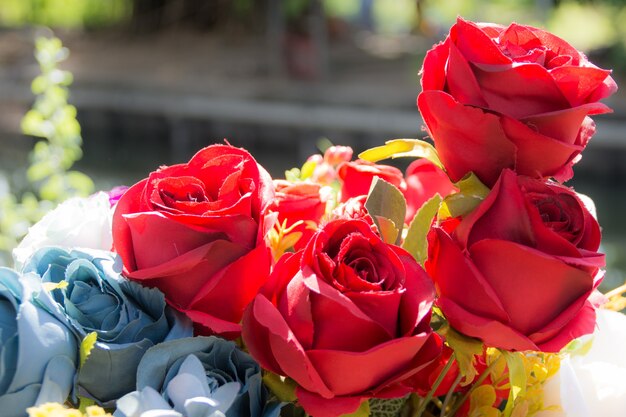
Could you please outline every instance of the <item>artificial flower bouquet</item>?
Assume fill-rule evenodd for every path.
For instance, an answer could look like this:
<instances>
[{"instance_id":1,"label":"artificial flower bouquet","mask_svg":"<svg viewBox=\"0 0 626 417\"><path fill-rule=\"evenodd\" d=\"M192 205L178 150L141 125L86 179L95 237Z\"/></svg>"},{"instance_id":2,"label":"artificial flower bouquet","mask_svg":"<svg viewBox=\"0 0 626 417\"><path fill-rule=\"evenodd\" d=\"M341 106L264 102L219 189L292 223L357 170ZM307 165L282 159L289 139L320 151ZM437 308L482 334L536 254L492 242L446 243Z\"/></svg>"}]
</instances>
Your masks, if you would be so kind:
<instances>
[{"instance_id":1,"label":"artificial flower bouquet","mask_svg":"<svg viewBox=\"0 0 626 417\"><path fill-rule=\"evenodd\" d=\"M0 269L0 403L3 416L90 416L143 417L412 416L618 416L626 412L626 362L618 353L626 347L626 317L605 307L624 308L623 297L605 297L597 291L603 272L600 229L590 200L563 184L595 130L590 115L611 111L599 101L617 90L609 71L598 68L566 42L540 29L514 24L508 27L458 20L447 38L427 53L420 76L423 90L416 101L434 145L420 140L393 140L353 158L350 147L334 146L274 181L246 150L223 144L209 145L183 164L161 167L133 186L65 202L34 226L14 253L16 269ZM398 156L417 157L405 172L377 162Z\"/></svg>"}]
</instances>

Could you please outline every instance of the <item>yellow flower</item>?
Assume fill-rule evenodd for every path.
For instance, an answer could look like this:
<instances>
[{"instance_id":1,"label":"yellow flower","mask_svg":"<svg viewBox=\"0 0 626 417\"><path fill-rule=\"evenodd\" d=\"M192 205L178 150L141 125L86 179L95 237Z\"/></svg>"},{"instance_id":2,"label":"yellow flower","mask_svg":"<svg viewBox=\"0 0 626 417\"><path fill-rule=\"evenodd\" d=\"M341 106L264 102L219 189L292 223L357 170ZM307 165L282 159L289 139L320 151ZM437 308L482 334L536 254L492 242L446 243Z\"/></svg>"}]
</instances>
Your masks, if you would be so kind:
<instances>
[{"instance_id":1,"label":"yellow flower","mask_svg":"<svg viewBox=\"0 0 626 417\"><path fill-rule=\"evenodd\" d=\"M277 261L282 255L296 244L302 235L302 233L294 231L294 229L304 222L301 219L287 228L287 218L282 223L276 222L273 228L268 235L268 242L275 260ZM309 227L311 222L307 222L307 227Z\"/></svg>"},{"instance_id":2,"label":"yellow flower","mask_svg":"<svg viewBox=\"0 0 626 417\"><path fill-rule=\"evenodd\" d=\"M558 372L561 359L559 355L539 352L518 352L521 358L525 375L526 386L524 394L517 397L514 404L510 410L510 417L531 417L540 411L548 409L543 405L543 387L547 380ZM502 354L498 349L488 348L486 354L487 366L491 365L490 374L491 385L486 385L476 388L471 394L469 417L475 417L500 416L501 414L497 408L495 391L510 390L509 375L506 361L498 360Z\"/></svg>"},{"instance_id":3,"label":"yellow flower","mask_svg":"<svg viewBox=\"0 0 626 417\"><path fill-rule=\"evenodd\" d=\"M113 417L99 406L90 406L86 408L86 413L84 414L80 411L76 409L70 409L59 403L46 403L36 407L31 407L26 410L29 416L30 417Z\"/></svg>"},{"instance_id":4,"label":"yellow flower","mask_svg":"<svg viewBox=\"0 0 626 417\"><path fill-rule=\"evenodd\" d=\"M497 399L494 387L490 385L483 385L475 389L474 389L470 396L470 406L469 417L500 417L501 413L495 406L496 399Z\"/></svg>"}]
</instances>

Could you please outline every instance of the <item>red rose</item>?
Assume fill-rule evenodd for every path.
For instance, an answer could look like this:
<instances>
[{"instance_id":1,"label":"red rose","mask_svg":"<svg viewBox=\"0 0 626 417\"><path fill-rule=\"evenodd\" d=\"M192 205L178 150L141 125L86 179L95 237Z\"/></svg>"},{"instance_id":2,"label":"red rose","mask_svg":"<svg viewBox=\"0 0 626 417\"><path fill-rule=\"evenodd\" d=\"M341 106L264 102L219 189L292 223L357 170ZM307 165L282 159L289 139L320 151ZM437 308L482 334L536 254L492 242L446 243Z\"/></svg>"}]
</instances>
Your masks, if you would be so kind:
<instances>
[{"instance_id":1,"label":"red rose","mask_svg":"<svg viewBox=\"0 0 626 417\"><path fill-rule=\"evenodd\" d=\"M436 165L426 159L419 159L412 162L407 169L405 177L406 185L406 190L404 194L407 202L406 223L409 224L422 205L436 194L444 197L458 190L452 183L446 173Z\"/></svg>"},{"instance_id":2,"label":"red rose","mask_svg":"<svg viewBox=\"0 0 626 417\"><path fill-rule=\"evenodd\" d=\"M383 398L402 397L414 389L405 382L440 355L441 341L430 329L431 306L434 299L434 289L428 276L407 252L400 248L384 243L365 222L358 220L336 220L330 222L316 233L303 251L285 256L276 265L267 285L251 304L244 315L242 336L252 356L267 370L293 379L298 385L296 392L299 402L308 414L318 417L333 417L354 412L363 400L374 397Z\"/></svg>"},{"instance_id":3,"label":"red rose","mask_svg":"<svg viewBox=\"0 0 626 417\"><path fill-rule=\"evenodd\" d=\"M384 180L392 184L402 191L406 190L406 185L403 178L402 172L398 169L391 166L375 164L364 160L356 160L358 161L346 162L340 165L337 172L342 184L340 198L340 202L345 202L350 198L368 194L372 182L375 177L379 177Z\"/></svg>"},{"instance_id":4,"label":"red rose","mask_svg":"<svg viewBox=\"0 0 626 417\"><path fill-rule=\"evenodd\" d=\"M493 185L503 168L512 168L519 174L535 177L554 177L562 181L572 177L572 166L594 132L595 127L588 115L610 112L609 108L597 101L615 92L617 87L608 71L595 67L586 57L560 38L536 28L515 24L505 27L489 24L476 24L459 18L445 41L437 45L427 53L423 65L421 82L423 91L418 98L418 106L442 160L453 181L457 181L472 170L486 185Z\"/></svg>"},{"instance_id":5,"label":"red rose","mask_svg":"<svg viewBox=\"0 0 626 417\"><path fill-rule=\"evenodd\" d=\"M275 180L274 182L276 193L275 199L270 206L269 210L278 213L278 222L282 225L286 220L286 226L289 227L301 219L303 223L294 228L292 232L299 232L303 234L295 245L296 250L303 248L315 231L318 224L325 212L327 196L323 195L322 188L320 184L304 182L291 183L285 180Z\"/></svg>"},{"instance_id":6,"label":"red rose","mask_svg":"<svg viewBox=\"0 0 626 417\"><path fill-rule=\"evenodd\" d=\"M271 255L263 240L263 214L274 195L271 179L246 150L224 145L213 145L199 151L188 163L161 168L130 188L118 202L113 219L113 236L115 249L122 259L126 276L147 286L159 288L165 295L168 303L187 314L192 320L216 333L236 336L240 330L239 323L244 309L265 282L270 270Z\"/></svg>"},{"instance_id":7,"label":"red rose","mask_svg":"<svg viewBox=\"0 0 626 417\"><path fill-rule=\"evenodd\" d=\"M604 255L596 252L600 242L600 230L597 222L572 190L558 184L517 176L510 170L505 170L486 199L470 214L459 222L455 219L432 231L427 269L434 280L439 296L438 303L452 327L467 335L482 339L486 345L511 350L538 350L555 353L575 338L592 332L595 324L595 312L588 298L599 283L598 269L604 265Z\"/></svg>"}]
</instances>

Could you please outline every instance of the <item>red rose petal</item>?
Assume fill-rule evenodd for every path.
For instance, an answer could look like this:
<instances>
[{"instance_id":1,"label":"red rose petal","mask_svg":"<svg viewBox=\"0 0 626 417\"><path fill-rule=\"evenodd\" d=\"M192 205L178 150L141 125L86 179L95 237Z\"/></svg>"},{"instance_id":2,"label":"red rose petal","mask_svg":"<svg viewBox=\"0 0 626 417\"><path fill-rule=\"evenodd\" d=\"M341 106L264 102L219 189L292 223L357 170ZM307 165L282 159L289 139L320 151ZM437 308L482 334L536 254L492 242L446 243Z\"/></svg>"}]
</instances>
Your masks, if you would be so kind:
<instances>
[{"instance_id":1,"label":"red rose petal","mask_svg":"<svg viewBox=\"0 0 626 417\"><path fill-rule=\"evenodd\" d=\"M551 33L544 30L529 26L528 27L548 50L552 51L553 54L557 56L566 56L571 57L575 65L579 65L581 53L580 52L564 40Z\"/></svg>"},{"instance_id":2,"label":"red rose petal","mask_svg":"<svg viewBox=\"0 0 626 417\"><path fill-rule=\"evenodd\" d=\"M310 289L310 302L312 315L315 319L314 348L319 349L332 349L354 351L361 351L375 345L383 343L389 340L390 336L385 329L359 309L351 300L321 279L313 275L309 275L304 278L305 285Z\"/></svg>"},{"instance_id":3,"label":"red rose petal","mask_svg":"<svg viewBox=\"0 0 626 417\"><path fill-rule=\"evenodd\" d=\"M153 267L140 269L126 274L130 279L143 281L149 286L156 286L164 293L169 303L180 309L186 309L191 301L214 275L228 265L245 254L248 250L225 240L217 240L184 253L180 256Z\"/></svg>"},{"instance_id":4,"label":"red rose petal","mask_svg":"<svg viewBox=\"0 0 626 417\"><path fill-rule=\"evenodd\" d=\"M240 321L244 310L266 281L269 275L272 259L269 249L263 246L259 246L235 260L228 265L220 272L213 274L203 287L197 290L195 296L189 305L189 309L196 310L209 313L226 320L236 323ZM219 264L219 257L211 260Z\"/></svg>"},{"instance_id":5,"label":"red rose petal","mask_svg":"<svg viewBox=\"0 0 626 417\"><path fill-rule=\"evenodd\" d=\"M440 308L445 312L447 320L454 329L465 335L481 339L487 347L497 347L502 349L514 351L539 350L539 348L528 338L505 324L493 319L474 314L460 306L453 301L445 297L441 297L437 302Z\"/></svg>"},{"instance_id":6,"label":"red rose petal","mask_svg":"<svg viewBox=\"0 0 626 417\"><path fill-rule=\"evenodd\" d=\"M112 221L112 231L114 243L114 249L120 256L126 269L131 271L137 269L132 240L132 232L123 216L127 213L131 213L144 211L141 205L142 195L145 189L147 183L147 179L137 183L129 188L120 199L116 205Z\"/></svg>"},{"instance_id":7,"label":"red rose petal","mask_svg":"<svg viewBox=\"0 0 626 417\"><path fill-rule=\"evenodd\" d=\"M517 176L513 171L506 169L502 173L492 190L478 207L463 219L454 232L454 237L463 247L468 248L474 243L486 238L506 240L532 246L534 242L534 232L531 221L527 212L526 199L517 182Z\"/></svg>"},{"instance_id":8,"label":"red rose petal","mask_svg":"<svg viewBox=\"0 0 626 417\"><path fill-rule=\"evenodd\" d=\"M241 332L242 338L249 352L254 358L264 369L277 374L285 374L274 357L270 347L269 336L269 329L265 326L256 318L255 313L260 310L256 307L256 303L259 298L267 300L264 296L259 294L255 298L245 310L242 321L242 328Z\"/></svg>"},{"instance_id":9,"label":"red rose petal","mask_svg":"<svg viewBox=\"0 0 626 417\"><path fill-rule=\"evenodd\" d=\"M268 328L268 339L271 356L275 359L281 370L280 374L288 375L302 387L310 391L316 392L327 398L331 398L334 394L328 388L309 359L301 345L276 308L264 296L258 296L251 307L258 325Z\"/></svg>"},{"instance_id":10,"label":"red rose petal","mask_svg":"<svg viewBox=\"0 0 626 417\"><path fill-rule=\"evenodd\" d=\"M388 381L398 374L403 374L419 352L428 337L427 335L416 336L394 339L363 352L348 352L337 350L322 350L318 349L307 351L308 355L321 377L335 395L352 395L375 389L384 382Z\"/></svg>"},{"instance_id":11,"label":"red rose petal","mask_svg":"<svg viewBox=\"0 0 626 417\"><path fill-rule=\"evenodd\" d=\"M449 49L450 41L447 37L445 41L436 45L426 53L420 73L422 75L421 84L423 90L442 90L445 88L446 80L446 76L445 69L449 54Z\"/></svg>"},{"instance_id":12,"label":"red rose petal","mask_svg":"<svg viewBox=\"0 0 626 417\"><path fill-rule=\"evenodd\" d=\"M160 212L148 212L123 215L130 233L137 270L157 267L201 246L217 240L227 240L229 236L239 234L239 238L244 237L246 232L253 238L256 231L256 226L250 217L236 217L228 219L227 223L223 225L215 218L206 218L207 227L190 226L173 220ZM237 246L253 246L250 240L242 242L230 242ZM228 234L219 229L220 225L227 230Z\"/></svg>"},{"instance_id":13,"label":"red rose petal","mask_svg":"<svg viewBox=\"0 0 626 417\"><path fill-rule=\"evenodd\" d=\"M591 66L579 67L581 66L568 66L556 67L550 71L551 76L554 78L565 97L567 98L571 106L574 107L599 100L606 97L616 91L609 88L605 88L605 80L610 77L611 71ZM600 95L596 92L600 90Z\"/></svg>"},{"instance_id":14,"label":"red rose petal","mask_svg":"<svg viewBox=\"0 0 626 417\"><path fill-rule=\"evenodd\" d=\"M456 23L450 30L450 37L452 41L467 60L472 63L491 65L511 65L511 59L505 56L493 40L473 22L467 21L459 17Z\"/></svg>"},{"instance_id":15,"label":"red rose petal","mask_svg":"<svg viewBox=\"0 0 626 417\"><path fill-rule=\"evenodd\" d=\"M426 159L417 159L408 166L405 177L407 186L405 194L405 198L407 202L406 223L409 224L417 212L426 201L438 194L443 198L457 190L445 172L433 163Z\"/></svg>"},{"instance_id":16,"label":"red rose petal","mask_svg":"<svg viewBox=\"0 0 626 417\"><path fill-rule=\"evenodd\" d=\"M603 113L610 111L608 107L601 103L589 103L578 107L541 114L531 116L520 120L522 122L538 133L552 138L566 144L578 145L577 140L581 127L587 115Z\"/></svg>"},{"instance_id":17,"label":"red rose petal","mask_svg":"<svg viewBox=\"0 0 626 417\"><path fill-rule=\"evenodd\" d=\"M353 292L345 294L361 311L371 318L387 331L389 338L397 337L398 329L398 321L400 304L404 293L396 291L380 291L378 292Z\"/></svg>"},{"instance_id":18,"label":"red rose petal","mask_svg":"<svg viewBox=\"0 0 626 417\"><path fill-rule=\"evenodd\" d=\"M420 266L410 254L403 249L396 247L392 247L405 266L406 276L404 287L405 289L400 306L399 315L400 319L399 328L399 334L402 336L409 336L422 321L427 322L428 329L430 324L431 308L435 298L436 292L432 280L425 270Z\"/></svg>"},{"instance_id":19,"label":"red rose petal","mask_svg":"<svg viewBox=\"0 0 626 417\"><path fill-rule=\"evenodd\" d=\"M566 109L571 107L550 73L542 66L535 64L521 64L504 69L494 69L484 66L478 66L474 68L475 77L481 88L482 97L488 104L488 109L517 119L544 113Z\"/></svg>"},{"instance_id":20,"label":"red rose petal","mask_svg":"<svg viewBox=\"0 0 626 417\"><path fill-rule=\"evenodd\" d=\"M372 181L376 176L394 185L402 191L405 189L404 179L401 171L397 168L386 165L381 165L359 160L351 162L344 162L338 167L337 174L342 181L341 196L341 202L345 202L350 198L368 194Z\"/></svg>"},{"instance_id":21,"label":"red rose petal","mask_svg":"<svg viewBox=\"0 0 626 417\"><path fill-rule=\"evenodd\" d=\"M499 43L505 46L509 43L519 47L524 50L528 51L539 48L542 49L543 45L540 40L529 27L513 23L499 34Z\"/></svg>"},{"instance_id":22,"label":"red rose petal","mask_svg":"<svg viewBox=\"0 0 626 417\"><path fill-rule=\"evenodd\" d=\"M495 291L511 319L512 327L525 334L529 334L544 327L581 296L590 293L593 287L593 279L588 273L564 263L560 260L537 250L506 241L487 239L476 243L470 249L470 255L474 263Z\"/></svg>"},{"instance_id":23,"label":"red rose petal","mask_svg":"<svg viewBox=\"0 0 626 417\"><path fill-rule=\"evenodd\" d=\"M362 396L346 397L339 397L325 398L313 392L309 392L301 387L296 387L296 393L298 402L304 409L308 415L318 417L337 417L350 414L358 410L362 402L368 399Z\"/></svg>"},{"instance_id":24,"label":"red rose petal","mask_svg":"<svg viewBox=\"0 0 626 417\"><path fill-rule=\"evenodd\" d=\"M470 65L454 44L451 44L447 66L446 81L446 91L451 95L459 102L463 104L486 108L488 105L482 94L481 87L477 81Z\"/></svg>"},{"instance_id":25,"label":"red rose petal","mask_svg":"<svg viewBox=\"0 0 626 417\"><path fill-rule=\"evenodd\" d=\"M557 172L564 166L573 164L572 159L583 150L582 146L573 145L561 142L547 136L538 133L523 123L509 117L503 116L501 119L502 127L507 136L517 148L515 171L519 174L537 178L548 177L553 175Z\"/></svg>"},{"instance_id":26,"label":"red rose petal","mask_svg":"<svg viewBox=\"0 0 626 417\"><path fill-rule=\"evenodd\" d=\"M436 228L434 231L436 239L429 257L429 268L427 272L433 277L439 296L448 298L476 314L505 322L510 320L496 293L489 283L466 257L452 239L441 229Z\"/></svg>"},{"instance_id":27,"label":"red rose petal","mask_svg":"<svg viewBox=\"0 0 626 417\"><path fill-rule=\"evenodd\" d=\"M220 337L230 340L235 339L240 336L241 330L241 325L231 321L220 318L205 311L191 310L182 311L193 321L196 326L199 325L207 330L201 334L210 335L220 335Z\"/></svg>"},{"instance_id":28,"label":"red rose petal","mask_svg":"<svg viewBox=\"0 0 626 417\"><path fill-rule=\"evenodd\" d=\"M424 91L418 97L418 106L423 118L434 141L440 157L452 181L456 182L469 172L474 172L488 187L495 183L502 169L515 167L516 146L510 142L501 126L499 117L495 115L470 106L465 106L459 103L451 96L441 91Z\"/></svg>"},{"instance_id":29,"label":"red rose petal","mask_svg":"<svg viewBox=\"0 0 626 417\"><path fill-rule=\"evenodd\" d=\"M568 321L566 325L560 328L559 332L546 341L537 342L540 349L545 352L558 352L570 342L579 337L593 333L596 325L596 314L595 309L588 300L584 305L572 319ZM545 338L541 331L529 336L533 339L541 340Z\"/></svg>"},{"instance_id":30,"label":"red rose petal","mask_svg":"<svg viewBox=\"0 0 626 417\"><path fill-rule=\"evenodd\" d=\"M297 271L288 282L282 295L278 300L277 307L301 344L305 350L313 347L314 341L315 328L310 301L310 291L305 284L301 271Z\"/></svg>"}]
</instances>

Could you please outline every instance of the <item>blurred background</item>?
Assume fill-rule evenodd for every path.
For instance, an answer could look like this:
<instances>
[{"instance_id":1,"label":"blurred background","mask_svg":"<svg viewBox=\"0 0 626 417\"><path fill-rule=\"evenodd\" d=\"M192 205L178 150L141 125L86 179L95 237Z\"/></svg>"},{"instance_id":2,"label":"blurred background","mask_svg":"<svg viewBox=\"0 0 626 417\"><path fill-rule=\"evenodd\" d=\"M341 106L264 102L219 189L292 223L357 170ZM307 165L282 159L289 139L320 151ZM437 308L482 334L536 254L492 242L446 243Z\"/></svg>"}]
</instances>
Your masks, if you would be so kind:
<instances>
[{"instance_id":1,"label":"blurred background","mask_svg":"<svg viewBox=\"0 0 626 417\"><path fill-rule=\"evenodd\" d=\"M473 20L508 24L513 21L544 28L555 33L586 53L597 66L614 69L614 77L621 86L626 80L626 0L252 0L0 0L0 198L0 251L28 228L29 184L55 160L52 146L30 155L38 136L46 136L51 122L42 116L52 104L67 109L57 129L66 149L63 158L93 179L93 187L84 177L72 177L77 188L107 189L120 184L131 185L159 165L186 161L198 148L227 139L231 144L247 148L275 177L282 177L285 170L302 164L306 158L327 143L350 145L358 152L395 137L422 138L426 135L414 101L419 91L418 73L425 53L433 44L442 40L458 15ZM595 199L604 233L604 250L608 256L608 271L603 290L622 284L626 274L626 94L622 90L606 101L615 113L594 118L599 127L581 162L575 166L576 177L568 184ZM68 50L56 44L39 44L35 60L36 38L56 35ZM46 98L38 110L23 119L35 101L35 93ZM47 192L59 199L63 193L49 185Z\"/></svg>"}]
</instances>

